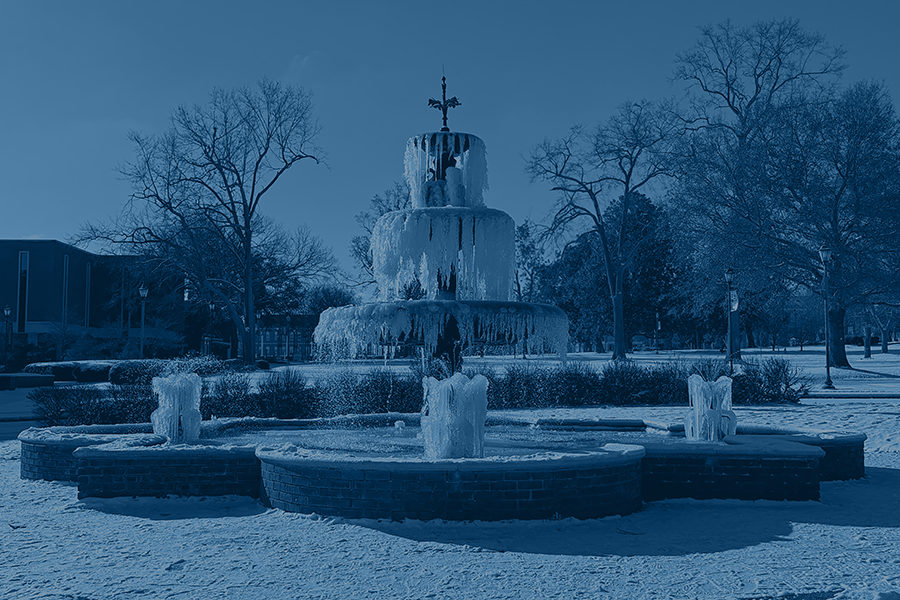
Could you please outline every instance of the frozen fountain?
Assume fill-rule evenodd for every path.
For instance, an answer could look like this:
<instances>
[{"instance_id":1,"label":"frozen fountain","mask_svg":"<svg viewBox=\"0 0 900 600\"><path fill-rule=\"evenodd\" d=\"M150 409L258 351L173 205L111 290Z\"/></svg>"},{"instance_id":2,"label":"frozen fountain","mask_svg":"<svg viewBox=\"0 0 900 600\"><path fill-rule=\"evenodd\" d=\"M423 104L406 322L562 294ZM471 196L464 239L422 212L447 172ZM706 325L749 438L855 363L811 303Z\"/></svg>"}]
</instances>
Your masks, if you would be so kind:
<instances>
[{"instance_id":1,"label":"frozen fountain","mask_svg":"<svg viewBox=\"0 0 900 600\"><path fill-rule=\"evenodd\" d=\"M462 350L482 345L513 345L519 353L556 352L563 360L566 354L568 322L565 312L554 306L512 301L515 266L515 223L507 213L484 206L483 194L487 187L486 147L481 139L471 134L451 132L447 126L447 109L460 105L455 97L447 101L445 80L443 101L430 100L429 104L443 111L443 129L410 137L405 151L405 176L411 191L413 208L384 214L374 227L371 243L379 302L329 309L323 313L314 335L319 351L331 359L350 358L375 351L388 357L398 346L413 345L423 348L429 355L446 360L455 372L460 371Z\"/></svg>"},{"instance_id":2,"label":"frozen fountain","mask_svg":"<svg viewBox=\"0 0 900 600\"><path fill-rule=\"evenodd\" d=\"M701 376L694 374L689 377L688 382L689 400L691 407L684 419L685 437L690 440L707 441L722 441L726 435L735 435L737 427L736 416L732 409L732 378L722 376L715 382L705 382Z\"/></svg>"},{"instance_id":3,"label":"frozen fountain","mask_svg":"<svg viewBox=\"0 0 900 600\"><path fill-rule=\"evenodd\" d=\"M152 379L152 386L159 399L159 407L150 415L154 434L166 436L171 443L198 443L201 419L200 406L202 380L198 375L190 373Z\"/></svg>"},{"instance_id":4,"label":"frozen fountain","mask_svg":"<svg viewBox=\"0 0 900 600\"><path fill-rule=\"evenodd\" d=\"M421 422L425 460L433 460L455 458L484 458L484 438L487 403L486 394L489 383L484 376L478 375L471 379L460 373L456 373L451 378L441 381L431 377L425 378L423 382L425 390L425 404L422 411Z\"/></svg>"}]
</instances>

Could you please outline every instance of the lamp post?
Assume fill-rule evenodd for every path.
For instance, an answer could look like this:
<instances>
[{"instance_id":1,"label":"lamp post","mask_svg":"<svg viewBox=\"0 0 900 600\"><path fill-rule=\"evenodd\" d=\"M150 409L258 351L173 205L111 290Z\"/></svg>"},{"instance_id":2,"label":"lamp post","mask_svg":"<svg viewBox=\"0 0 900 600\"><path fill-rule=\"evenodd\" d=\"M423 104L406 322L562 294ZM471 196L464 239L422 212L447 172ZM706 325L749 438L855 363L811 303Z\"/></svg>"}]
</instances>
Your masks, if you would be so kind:
<instances>
[{"instance_id":1,"label":"lamp post","mask_svg":"<svg viewBox=\"0 0 900 600\"><path fill-rule=\"evenodd\" d=\"M725 272L724 276L727 286L726 318L727 320L727 340L726 349L729 361L729 375L733 375L733 342L731 309L732 307L732 300L731 285L734 275L734 271L729 267Z\"/></svg>"},{"instance_id":2,"label":"lamp post","mask_svg":"<svg viewBox=\"0 0 900 600\"><path fill-rule=\"evenodd\" d=\"M824 329L826 364L826 377L823 389L835 389L830 376L830 347L829 324L829 287L827 267L827 263L831 260L832 254L832 250L824 245L818 250L823 267L823 281L824 303Z\"/></svg>"},{"instance_id":3,"label":"lamp post","mask_svg":"<svg viewBox=\"0 0 900 600\"><path fill-rule=\"evenodd\" d=\"M11 341L11 332L9 319L11 312L10 306L6 305L3 310L5 318L4 339L4 354L5 358L8 358Z\"/></svg>"},{"instance_id":4,"label":"lamp post","mask_svg":"<svg viewBox=\"0 0 900 600\"><path fill-rule=\"evenodd\" d=\"M289 313L286 317L287 327L286 338L285 359L287 363L289 359L293 354L291 342L291 316Z\"/></svg>"},{"instance_id":5,"label":"lamp post","mask_svg":"<svg viewBox=\"0 0 900 600\"><path fill-rule=\"evenodd\" d=\"M148 289L142 281L141 286L138 290L141 298L141 320L140 343L140 358L144 358L145 325L145 310L146 298L148 294Z\"/></svg>"},{"instance_id":6,"label":"lamp post","mask_svg":"<svg viewBox=\"0 0 900 600\"><path fill-rule=\"evenodd\" d=\"M661 329L661 323L659 319L659 313L657 310L656 315L656 329L654 333L654 345L656 349L656 354L659 354L659 333Z\"/></svg>"}]
</instances>

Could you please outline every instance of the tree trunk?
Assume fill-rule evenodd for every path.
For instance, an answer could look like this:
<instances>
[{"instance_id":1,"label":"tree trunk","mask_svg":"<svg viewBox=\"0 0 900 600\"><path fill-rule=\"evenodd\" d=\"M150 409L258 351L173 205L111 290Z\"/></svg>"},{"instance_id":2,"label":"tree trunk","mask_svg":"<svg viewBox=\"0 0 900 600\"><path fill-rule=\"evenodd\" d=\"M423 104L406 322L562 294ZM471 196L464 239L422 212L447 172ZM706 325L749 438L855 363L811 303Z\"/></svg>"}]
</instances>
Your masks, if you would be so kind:
<instances>
[{"instance_id":1,"label":"tree trunk","mask_svg":"<svg viewBox=\"0 0 900 600\"><path fill-rule=\"evenodd\" d=\"M845 308L831 308L828 313L829 341L831 364L832 366L849 368L850 365L846 354L844 332Z\"/></svg>"},{"instance_id":2,"label":"tree trunk","mask_svg":"<svg viewBox=\"0 0 900 600\"><path fill-rule=\"evenodd\" d=\"M741 337L739 311L729 311L730 326L729 330L730 338L727 342L726 349L728 353L727 359L740 361L742 359L741 354Z\"/></svg>"},{"instance_id":3,"label":"tree trunk","mask_svg":"<svg viewBox=\"0 0 900 600\"><path fill-rule=\"evenodd\" d=\"M864 331L864 358L871 358L871 326L866 323Z\"/></svg>"},{"instance_id":4,"label":"tree trunk","mask_svg":"<svg viewBox=\"0 0 900 600\"><path fill-rule=\"evenodd\" d=\"M618 291L613 298L613 327L614 331L613 360L626 358L626 340L624 322L623 295L622 291Z\"/></svg>"},{"instance_id":5,"label":"tree trunk","mask_svg":"<svg viewBox=\"0 0 900 600\"><path fill-rule=\"evenodd\" d=\"M889 333L886 328L882 327L881 330L881 354L888 354L888 339Z\"/></svg>"}]
</instances>

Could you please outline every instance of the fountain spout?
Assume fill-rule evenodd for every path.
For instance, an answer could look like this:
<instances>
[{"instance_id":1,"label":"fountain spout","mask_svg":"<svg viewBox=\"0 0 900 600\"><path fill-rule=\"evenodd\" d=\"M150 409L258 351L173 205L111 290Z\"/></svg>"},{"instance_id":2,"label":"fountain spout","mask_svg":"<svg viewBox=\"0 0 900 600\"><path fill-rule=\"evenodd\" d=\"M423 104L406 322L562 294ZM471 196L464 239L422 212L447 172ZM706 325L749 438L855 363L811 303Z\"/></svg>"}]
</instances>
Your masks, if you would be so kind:
<instances>
[{"instance_id":1,"label":"fountain spout","mask_svg":"<svg viewBox=\"0 0 900 600\"><path fill-rule=\"evenodd\" d=\"M440 381L429 376L422 381L425 391L425 404L422 411L421 425L426 459L431 460L454 458L484 458L484 425L486 416L488 380L482 374L470 379L461 373L456 373L449 379Z\"/></svg>"},{"instance_id":2,"label":"fountain spout","mask_svg":"<svg viewBox=\"0 0 900 600\"><path fill-rule=\"evenodd\" d=\"M200 423L202 418L199 408L202 384L201 377L192 373L175 375L163 378L158 377L153 379L152 386L159 399L159 408L150 415L154 434L165 435L171 443L195 443L199 438Z\"/></svg>"}]
</instances>

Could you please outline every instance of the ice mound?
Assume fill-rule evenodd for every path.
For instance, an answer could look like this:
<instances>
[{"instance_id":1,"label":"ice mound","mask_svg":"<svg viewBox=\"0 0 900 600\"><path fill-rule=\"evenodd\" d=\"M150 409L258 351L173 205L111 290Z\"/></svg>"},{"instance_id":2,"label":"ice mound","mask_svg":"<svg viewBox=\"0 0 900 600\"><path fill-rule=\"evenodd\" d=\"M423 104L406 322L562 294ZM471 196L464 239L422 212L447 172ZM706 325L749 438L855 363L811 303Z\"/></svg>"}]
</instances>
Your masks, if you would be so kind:
<instances>
[{"instance_id":1,"label":"ice mound","mask_svg":"<svg viewBox=\"0 0 900 600\"><path fill-rule=\"evenodd\" d=\"M201 415L199 410L202 384L201 378L196 373L175 375L163 378L157 377L152 380L152 388L159 398L159 408L150 415L154 434L165 435L172 444L195 443L199 438Z\"/></svg>"}]
</instances>

